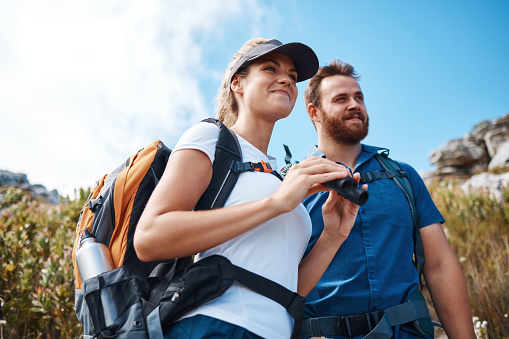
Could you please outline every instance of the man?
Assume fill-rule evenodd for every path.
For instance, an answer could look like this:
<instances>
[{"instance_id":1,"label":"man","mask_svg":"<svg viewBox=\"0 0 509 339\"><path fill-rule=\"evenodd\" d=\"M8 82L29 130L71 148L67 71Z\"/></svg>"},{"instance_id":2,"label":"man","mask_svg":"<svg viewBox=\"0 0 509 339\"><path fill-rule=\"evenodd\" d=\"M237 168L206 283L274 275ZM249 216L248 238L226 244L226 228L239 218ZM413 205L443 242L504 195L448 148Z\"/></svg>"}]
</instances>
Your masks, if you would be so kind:
<instances>
[{"instance_id":1,"label":"man","mask_svg":"<svg viewBox=\"0 0 509 339\"><path fill-rule=\"evenodd\" d=\"M368 182L369 200L365 205L360 207L354 227L317 285L306 298L306 318L301 335L309 337L348 338L363 338L421 338L433 331L426 306L419 291L419 273L413 262L414 248L412 216L410 206L401 188L389 176L375 175L379 180ZM305 92L305 105L318 134L318 146L312 147L307 156L324 156L331 160L341 163L361 174L384 172L375 155L385 149L359 143L368 135L369 119L357 75L352 65L334 60L329 66L322 67L310 81ZM449 338L475 338L465 280L460 264L451 249L442 227L443 219L418 173L409 165L398 162L410 181L415 198L416 212L426 260L423 273L438 316ZM312 248L323 229L322 213L321 208L327 197L326 191L307 198L304 202L313 222L313 233L308 249Z\"/></svg>"}]
</instances>

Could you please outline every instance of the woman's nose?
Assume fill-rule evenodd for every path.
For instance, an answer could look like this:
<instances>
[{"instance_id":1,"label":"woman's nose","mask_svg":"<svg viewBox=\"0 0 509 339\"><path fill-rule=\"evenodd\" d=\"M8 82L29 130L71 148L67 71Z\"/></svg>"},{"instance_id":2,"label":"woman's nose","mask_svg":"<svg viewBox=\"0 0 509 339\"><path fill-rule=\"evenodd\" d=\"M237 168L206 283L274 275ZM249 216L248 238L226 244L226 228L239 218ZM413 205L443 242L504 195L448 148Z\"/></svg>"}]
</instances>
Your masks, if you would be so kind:
<instances>
[{"instance_id":1,"label":"woman's nose","mask_svg":"<svg viewBox=\"0 0 509 339\"><path fill-rule=\"evenodd\" d=\"M278 79L278 81L279 83L287 85L292 83L292 80L290 76L288 75L281 75Z\"/></svg>"}]
</instances>

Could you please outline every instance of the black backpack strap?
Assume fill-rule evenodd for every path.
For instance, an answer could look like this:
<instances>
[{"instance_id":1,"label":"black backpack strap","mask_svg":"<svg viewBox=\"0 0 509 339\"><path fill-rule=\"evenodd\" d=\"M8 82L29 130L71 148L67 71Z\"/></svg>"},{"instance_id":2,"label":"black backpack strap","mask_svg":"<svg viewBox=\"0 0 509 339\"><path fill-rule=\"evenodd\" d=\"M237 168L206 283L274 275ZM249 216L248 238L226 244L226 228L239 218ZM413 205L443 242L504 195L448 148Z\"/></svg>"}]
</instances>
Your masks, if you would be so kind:
<instances>
[{"instance_id":1,"label":"black backpack strap","mask_svg":"<svg viewBox=\"0 0 509 339\"><path fill-rule=\"evenodd\" d=\"M150 294L148 299L149 303L144 305L146 309L144 314L149 314L153 310L155 306L159 305L161 299L168 285L177 272L184 270L187 266L191 265L193 260L191 256L179 258L167 262L160 263L154 268L148 278L151 288Z\"/></svg>"},{"instance_id":2,"label":"black backpack strap","mask_svg":"<svg viewBox=\"0 0 509 339\"><path fill-rule=\"evenodd\" d=\"M247 171L258 171L272 173L282 180L282 178L277 171L273 171L269 164L263 162L259 163L242 163L241 148L236 135L220 121L211 117L202 121L216 124L220 130L215 153L215 158L213 164L213 173L210 184L196 206L194 210L205 210L222 207L233 189L240 174ZM271 299L284 307L293 316L295 324L292 338L298 338L304 315L304 299L298 294L287 289L281 285L268 279L232 264L227 261L220 266L223 278L237 281L252 290ZM181 259L177 259L176 263L157 266L150 277L155 286L151 294L150 302L145 305L147 314L158 314L153 323L160 323L159 312L158 308L153 312L155 306L159 305L165 289L176 272L190 263L186 261L180 263Z\"/></svg>"},{"instance_id":3,"label":"black backpack strap","mask_svg":"<svg viewBox=\"0 0 509 339\"><path fill-rule=\"evenodd\" d=\"M210 184L198 203L194 210L202 210L223 207L226 200L230 194L237 181L239 173L235 173L230 169L233 163L242 159L240 146L236 135L220 121L211 117L202 121L216 124L220 130L218 141L216 147L215 156L213 164L213 173Z\"/></svg>"},{"instance_id":4,"label":"black backpack strap","mask_svg":"<svg viewBox=\"0 0 509 339\"><path fill-rule=\"evenodd\" d=\"M271 280L232 264L228 262L221 263L221 271L224 279L232 279L242 284L252 290L278 303L286 309L291 314L294 319L294 329L291 338L298 338L304 317L304 298L297 293L291 291L279 284Z\"/></svg>"}]
</instances>

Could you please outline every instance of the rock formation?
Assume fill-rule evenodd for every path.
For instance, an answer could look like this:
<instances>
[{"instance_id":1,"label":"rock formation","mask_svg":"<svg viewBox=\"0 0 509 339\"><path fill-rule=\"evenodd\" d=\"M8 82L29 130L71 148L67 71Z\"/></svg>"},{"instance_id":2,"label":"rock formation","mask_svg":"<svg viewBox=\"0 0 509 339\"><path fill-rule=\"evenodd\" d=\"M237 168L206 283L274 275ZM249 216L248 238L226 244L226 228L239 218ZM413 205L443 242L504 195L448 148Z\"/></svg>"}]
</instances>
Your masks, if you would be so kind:
<instances>
[{"instance_id":1,"label":"rock formation","mask_svg":"<svg viewBox=\"0 0 509 339\"><path fill-rule=\"evenodd\" d=\"M486 121L476 126L473 131L462 138L450 141L430 154L429 160L437 168L428 176L442 178L452 176L466 178L496 167L509 167L509 113L503 117L494 120L490 122Z\"/></svg>"},{"instance_id":2,"label":"rock formation","mask_svg":"<svg viewBox=\"0 0 509 339\"><path fill-rule=\"evenodd\" d=\"M4 170L0 170L0 186L17 186L31 191L33 197L44 199L47 203L58 204L60 200L59 194L57 190L48 191L43 185L38 184L32 185L28 180L26 174L20 173L15 173L8 171ZM0 195L0 200L2 199Z\"/></svg>"},{"instance_id":3,"label":"rock formation","mask_svg":"<svg viewBox=\"0 0 509 339\"><path fill-rule=\"evenodd\" d=\"M509 186L509 114L491 121L483 122L476 126L473 131L462 138L450 141L430 154L429 161L437 167L434 171L423 175L424 180L428 183L434 180L442 180L450 178L460 179L462 187L466 192L477 191L489 192L492 197L498 200L503 198L501 191Z\"/></svg>"}]
</instances>

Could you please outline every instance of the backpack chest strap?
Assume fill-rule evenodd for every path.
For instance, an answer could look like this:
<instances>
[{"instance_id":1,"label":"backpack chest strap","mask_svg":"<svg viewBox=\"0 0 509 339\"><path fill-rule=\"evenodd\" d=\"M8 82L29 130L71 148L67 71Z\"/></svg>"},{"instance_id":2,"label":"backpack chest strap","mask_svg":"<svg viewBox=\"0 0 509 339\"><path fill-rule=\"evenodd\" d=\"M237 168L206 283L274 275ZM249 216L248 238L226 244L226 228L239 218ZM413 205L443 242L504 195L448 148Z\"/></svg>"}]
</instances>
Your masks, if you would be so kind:
<instances>
[{"instance_id":1,"label":"backpack chest strap","mask_svg":"<svg viewBox=\"0 0 509 339\"><path fill-rule=\"evenodd\" d=\"M376 171L369 171L362 173L361 174L361 178L360 183L368 183L372 182L376 180L388 179L392 179L396 177L407 177L407 175L405 171L401 170L387 170L389 171L382 170L378 170Z\"/></svg>"},{"instance_id":2,"label":"backpack chest strap","mask_svg":"<svg viewBox=\"0 0 509 339\"><path fill-rule=\"evenodd\" d=\"M276 171L274 171L270 164L262 160L257 163L237 161L233 161L231 165L230 170L235 173L238 174L246 172L258 172L271 173L277 177L281 180L283 180L280 174Z\"/></svg>"}]
</instances>

